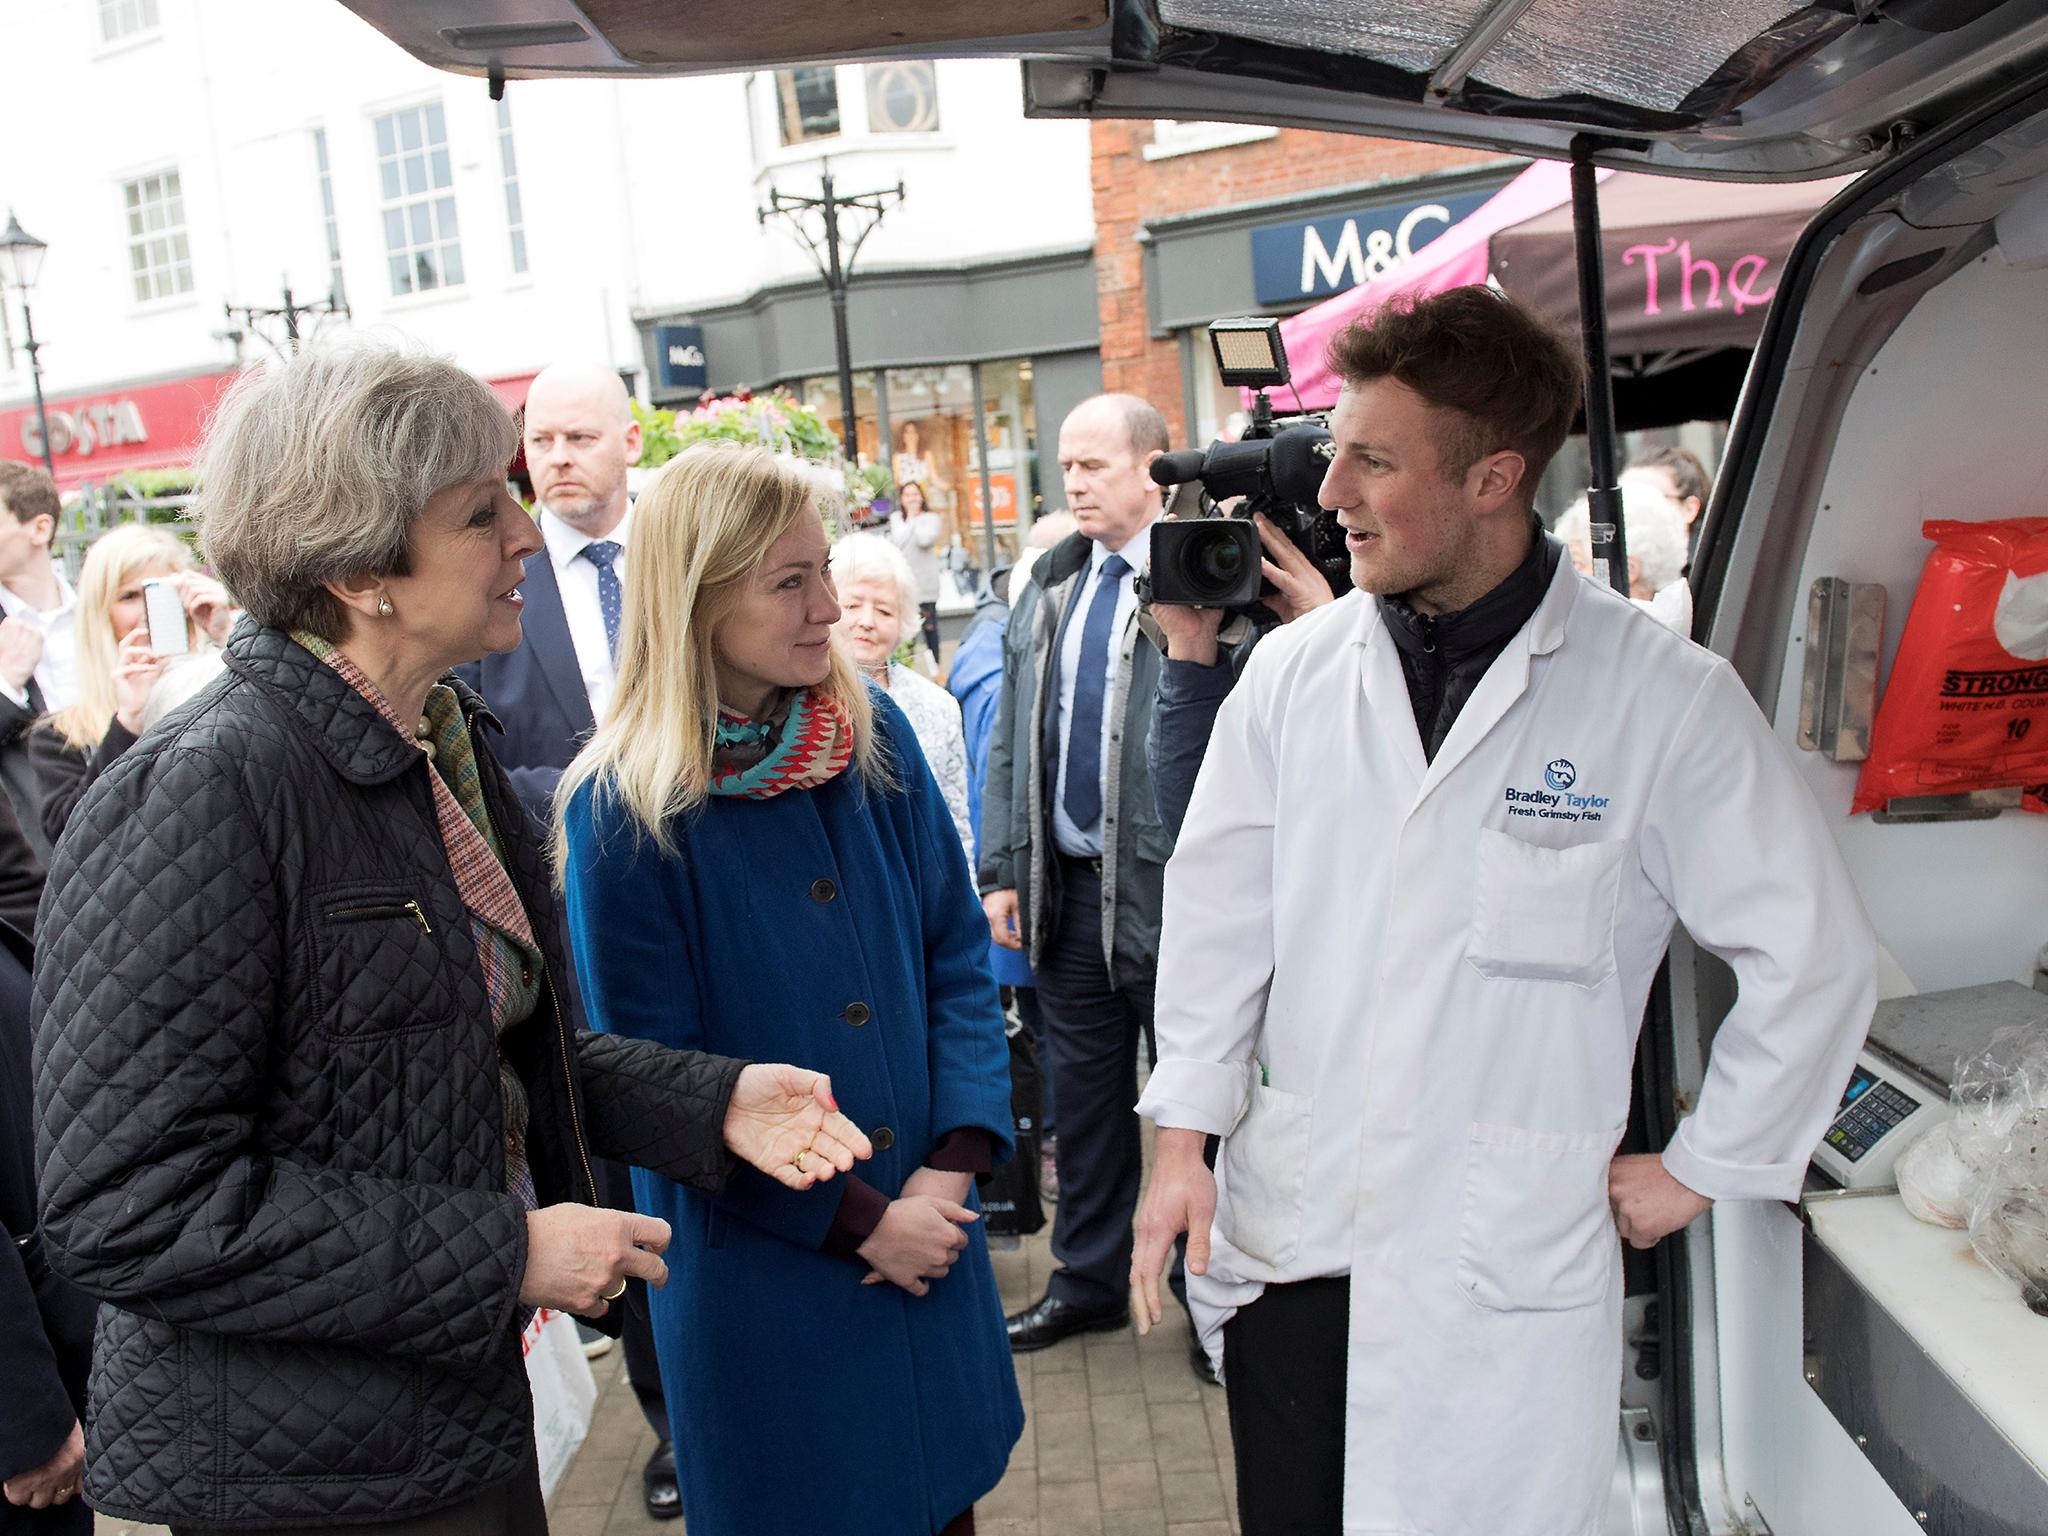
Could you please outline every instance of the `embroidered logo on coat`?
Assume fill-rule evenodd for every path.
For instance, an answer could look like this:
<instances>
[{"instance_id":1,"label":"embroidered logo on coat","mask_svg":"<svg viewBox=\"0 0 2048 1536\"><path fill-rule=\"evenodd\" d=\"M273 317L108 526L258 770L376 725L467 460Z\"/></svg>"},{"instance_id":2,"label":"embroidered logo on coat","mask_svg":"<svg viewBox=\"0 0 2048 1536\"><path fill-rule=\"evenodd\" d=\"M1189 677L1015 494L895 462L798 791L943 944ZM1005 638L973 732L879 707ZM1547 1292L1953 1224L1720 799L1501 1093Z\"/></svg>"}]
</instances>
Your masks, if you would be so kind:
<instances>
[{"instance_id":1,"label":"embroidered logo on coat","mask_svg":"<svg viewBox=\"0 0 2048 1536\"><path fill-rule=\"evenodd\" d=\"M1568 759L1558 758L1547 764L1544 770L1544 782L1551 790L1562 792L1571 789L1578 779L1578 771L1573 763Z\"/></svg>"}]
</instances>

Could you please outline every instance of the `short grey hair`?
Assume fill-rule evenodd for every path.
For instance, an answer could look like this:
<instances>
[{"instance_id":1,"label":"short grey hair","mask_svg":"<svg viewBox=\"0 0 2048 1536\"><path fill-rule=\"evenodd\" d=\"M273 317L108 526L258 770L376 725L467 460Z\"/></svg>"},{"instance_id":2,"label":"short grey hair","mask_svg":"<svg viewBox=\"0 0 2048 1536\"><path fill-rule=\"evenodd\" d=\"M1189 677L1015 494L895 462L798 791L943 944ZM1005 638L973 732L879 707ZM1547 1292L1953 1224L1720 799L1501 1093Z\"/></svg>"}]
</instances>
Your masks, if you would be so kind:
<instances>
[{"instance_id":1,"label":"short grey hair","mask_svg":"<svg viewBox=\"0 0 2048 1536\"><path fill-rule=\"evenodd\" d=\"M920 610L916 580L905 556L889 538L874 532L856 532L840 538L832 545L829 566L836 586L843 589L863 580L875 580L896 585L899 596L899 616L908 634L916 630L915 617Z\"/></svg>"},{"instance_id":2,"label":"short grey hair","mask_svg":"<svg viewBox=\"0 0 2048 1536\"><path fill-rule=\"evenodd\" d=\"M246 373L229 389L208 429L199 464L195 512L205 556L243 607L260 623L340 640L346 628L345 610L325 584L353 577L407 575L413 526L432 495L443 489L505 474L518 444L511 418L488 386L447 360L382 342L353 340L309 350L281 364Z\"/></svg>"}]
</instances>

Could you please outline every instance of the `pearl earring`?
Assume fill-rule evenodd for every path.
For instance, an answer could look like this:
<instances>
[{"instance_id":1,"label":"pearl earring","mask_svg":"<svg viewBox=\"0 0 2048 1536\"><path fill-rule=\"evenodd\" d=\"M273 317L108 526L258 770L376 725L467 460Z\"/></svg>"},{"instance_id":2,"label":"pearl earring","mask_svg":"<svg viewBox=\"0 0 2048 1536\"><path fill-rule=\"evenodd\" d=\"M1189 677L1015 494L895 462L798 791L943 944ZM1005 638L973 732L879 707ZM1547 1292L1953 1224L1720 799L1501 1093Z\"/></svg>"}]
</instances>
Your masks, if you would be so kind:
<instances>
[{"instance_id":1,"label":"pearl earring","mask_svg":"<svg viewBox=\"0 0 2048 1536\"><path fill-rule=\"evenodd\" d=\"M394 610L388 596L380 596L378 607L379 612L382 616L389 617L393 615Z\"/></svg>"}]
</instances>

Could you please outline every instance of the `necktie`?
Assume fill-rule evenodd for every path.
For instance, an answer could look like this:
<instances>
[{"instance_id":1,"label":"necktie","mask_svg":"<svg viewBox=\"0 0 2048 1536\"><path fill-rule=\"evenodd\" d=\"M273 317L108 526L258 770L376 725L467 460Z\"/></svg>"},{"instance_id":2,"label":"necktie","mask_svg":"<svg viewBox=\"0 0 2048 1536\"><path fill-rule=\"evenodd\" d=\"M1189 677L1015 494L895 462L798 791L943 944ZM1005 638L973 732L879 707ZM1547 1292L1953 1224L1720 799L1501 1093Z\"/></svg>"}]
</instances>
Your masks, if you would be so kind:
<instances>
[{"instance_id":1,"label":"necktie","mask_svg":"<svg viewBox=\"0 0 2048 1536\"><path fill-rule=\"evenodd\" d=\"M1098 823L1102 809L1101 756L1105 694L1109 652L1121 580L1132 568L1121 556L1112 554L1102 564L1086 612L1076 673L1063 790L1063 803L1074 825L1084 831Z\"/></svg>"},{"instance_id":2,"label":"necktie","mask_svg":"<svg viewBox=\"0 0 2048 1536\"><path fill-rule=\"evenodd\" d=\"M587 545L579 552L597 568L599 598L608 649L612 659L616 661L622 610L622 587L614 564L623 547L615 541L600 540Z\"/></svg>"}]
</instances>

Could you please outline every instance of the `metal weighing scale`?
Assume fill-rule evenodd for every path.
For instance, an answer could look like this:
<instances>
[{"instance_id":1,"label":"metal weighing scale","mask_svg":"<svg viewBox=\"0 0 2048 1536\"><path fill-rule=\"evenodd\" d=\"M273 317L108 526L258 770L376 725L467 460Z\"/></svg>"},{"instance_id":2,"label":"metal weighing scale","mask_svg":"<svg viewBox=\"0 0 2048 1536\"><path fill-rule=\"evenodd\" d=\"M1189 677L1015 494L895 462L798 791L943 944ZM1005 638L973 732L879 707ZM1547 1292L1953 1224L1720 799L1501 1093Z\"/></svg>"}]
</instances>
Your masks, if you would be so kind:
<instances>
[{"instance_id":1,"label":"metal weighing scale","mask_svg":"<svg viewBox=\"0 0 2048 1536\"><path fill-rule=\"evenodd\" d=\"M1952 1114L1949 1098L1956 1067L1986 1049L1999 1030L2018 1025L2048 1026L2048 996L2015 982L2002 982L1888 1000L1878 1003L1872 1026L1838 1110L1814 1155L1814 1165L1834 1183L1851 1190L1892 1187L1895 1160L1914 1139Z\"/></svg>"}]
</instances>

